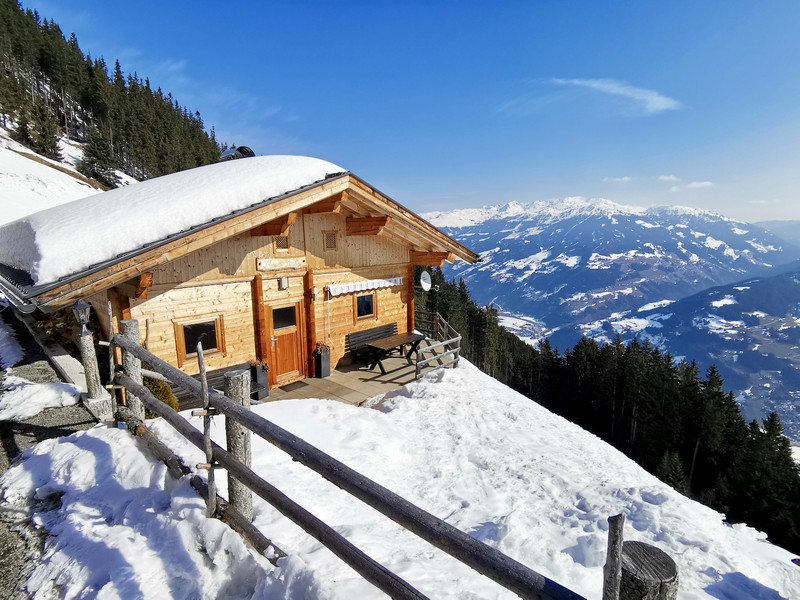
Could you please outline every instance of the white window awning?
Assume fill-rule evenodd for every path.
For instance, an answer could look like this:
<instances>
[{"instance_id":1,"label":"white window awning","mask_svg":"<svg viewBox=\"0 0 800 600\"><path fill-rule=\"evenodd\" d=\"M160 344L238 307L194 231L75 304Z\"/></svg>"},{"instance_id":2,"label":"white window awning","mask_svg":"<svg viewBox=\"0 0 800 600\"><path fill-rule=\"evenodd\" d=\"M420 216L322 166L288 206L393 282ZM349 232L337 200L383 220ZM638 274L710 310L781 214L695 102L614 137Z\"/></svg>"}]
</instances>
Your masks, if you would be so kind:
<instances>
[{"instance_id":1,"label":"white window awning","mask_svg":"<svg viewBox=\"0 0 800 600\"><path fill-rule=\"evenodd\" d=\"M393 277L391 278L377 279L338 284L333 284L326 286L328 291L331 296L337 296L343 294L397 286L403 285L403 277Z\"/></svg>"}]
</instances>

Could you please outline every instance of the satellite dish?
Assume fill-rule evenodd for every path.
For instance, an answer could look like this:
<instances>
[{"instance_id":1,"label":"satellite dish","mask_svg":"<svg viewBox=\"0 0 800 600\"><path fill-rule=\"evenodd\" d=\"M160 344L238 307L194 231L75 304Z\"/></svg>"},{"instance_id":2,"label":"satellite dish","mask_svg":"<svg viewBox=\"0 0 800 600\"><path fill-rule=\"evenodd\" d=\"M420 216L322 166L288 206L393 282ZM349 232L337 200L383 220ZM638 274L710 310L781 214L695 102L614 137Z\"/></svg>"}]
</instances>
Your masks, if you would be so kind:
<instances>
[{"instance_id":1,"label":"satellite dish","mask_svg":"<svg viewBox=\"0 0 800 600\"><path fill-rule=\"evenodd\" d=\"M419 283L421 288L425 291L429 291L432 284L430 274L426 271L422 271L420 275Z\"/></svg>"}]
</instances>

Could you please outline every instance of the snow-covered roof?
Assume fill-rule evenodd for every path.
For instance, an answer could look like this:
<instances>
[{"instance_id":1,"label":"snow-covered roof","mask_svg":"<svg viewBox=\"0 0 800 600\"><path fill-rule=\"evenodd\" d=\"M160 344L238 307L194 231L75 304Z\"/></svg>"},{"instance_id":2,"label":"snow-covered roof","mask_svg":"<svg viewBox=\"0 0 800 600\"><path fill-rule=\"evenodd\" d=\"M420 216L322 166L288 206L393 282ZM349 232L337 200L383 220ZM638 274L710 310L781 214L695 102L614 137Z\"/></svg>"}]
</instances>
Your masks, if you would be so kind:
<instances>
[{"instance_id":1,"label":"snow-covered roof","mask_svg":"<svg viewBox=\"0 0 800 600\"><path fill-rule=\"evenodd\" d=\"M36 286L51 283L187 230L312 185L347 170L321 159L297 156L262 156L210 165L168 175L130 186L83 198L44 210L0 226L0 263L28 273Z\"/></svg>"}]
</instances>

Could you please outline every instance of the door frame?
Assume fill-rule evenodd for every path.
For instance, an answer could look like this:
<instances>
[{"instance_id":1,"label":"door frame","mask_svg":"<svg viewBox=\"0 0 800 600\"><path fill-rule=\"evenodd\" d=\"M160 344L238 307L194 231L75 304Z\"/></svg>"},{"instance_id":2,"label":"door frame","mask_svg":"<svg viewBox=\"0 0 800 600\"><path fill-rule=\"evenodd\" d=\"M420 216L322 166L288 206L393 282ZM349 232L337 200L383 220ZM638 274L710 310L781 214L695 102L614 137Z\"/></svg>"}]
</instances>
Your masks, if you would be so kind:
<instances>
[{"instance_id":1,"label":"door frame","mask_svg":"<svg viewBox=\"0 0 800 600\"><path fill-rule=\"evenodd\" d=\"M270 389L304 379L308 376L307 341L308 334L306 324L304 299L300 298L290 298L272 302L268 301L264 302L266 343L268 357L267 362L271 366L269 373L269 385ZM297 359L298 363L297 375L278 382L277 377L277 369L272 367L276 362L274 354L275 350L272 340L274 336L273 321L273 309L285 308L295 306L297 333Z\"/></svg>"}]
</instances>

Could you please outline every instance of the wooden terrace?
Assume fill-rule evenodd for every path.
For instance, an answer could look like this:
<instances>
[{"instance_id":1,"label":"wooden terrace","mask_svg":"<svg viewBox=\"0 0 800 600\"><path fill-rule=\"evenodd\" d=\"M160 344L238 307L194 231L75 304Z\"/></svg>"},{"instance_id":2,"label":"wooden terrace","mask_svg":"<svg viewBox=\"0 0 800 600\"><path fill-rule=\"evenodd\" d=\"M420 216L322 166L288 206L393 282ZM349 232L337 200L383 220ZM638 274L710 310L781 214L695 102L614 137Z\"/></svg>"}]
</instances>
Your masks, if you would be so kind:
<instances>
[{"instance_id":1,"label":"wooden terrace","mask_svg":"<svg viewBox=\"0 0 800 600\"><path fill-rule=\"evenodd\" d=\"M381 360L387 373L383 375L377 367L372 370L360 363L355 363L331 370L331 376L324 378L309 378L270 390L269 395L263 402L294 399L323 398L358 405L370 398L396 390L415 380L416 368L403 356L396 355L387 357ZM207 372L209 387L222 391L224 384L224 373L232 370L247 369L248 364ZM189 394L177 388L172 389L178 398L180 410L201 408L202 403Z\"/></svg>"}]
</instances>

